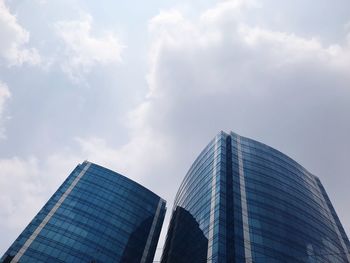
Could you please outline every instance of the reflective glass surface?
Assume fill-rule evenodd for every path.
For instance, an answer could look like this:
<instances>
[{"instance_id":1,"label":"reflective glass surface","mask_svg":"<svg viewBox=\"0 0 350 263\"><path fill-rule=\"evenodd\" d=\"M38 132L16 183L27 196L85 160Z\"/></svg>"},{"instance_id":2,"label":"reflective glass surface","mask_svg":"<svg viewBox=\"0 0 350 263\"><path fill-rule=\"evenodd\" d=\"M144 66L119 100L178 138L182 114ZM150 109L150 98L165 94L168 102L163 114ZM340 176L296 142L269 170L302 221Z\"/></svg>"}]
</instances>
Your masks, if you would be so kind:
<instances>
[{"instance_id":1,"label":"reflective glass surface","mask_svg":"<svg viewBox=\"0 0 350 263\"><path fill-rule=\"evenodd\" d=\"M8 250L2 258L4 262L16 262L15 256L21 255L18 262L128 262L132 263L147 262L152 262L156 248L165 213L165 201L147 189L127 178L103 167L87 162L77 166L74 170Z\"/></svg>"},{"instance_id":2,"label":"reflective glass surface","mask_svg":"<svg viewBox=\"0 0 350 263\"><path fill-rule=\"evenodd\" d=\"M210 262L299 263L339 263L350 262L350 246L349 241L331 203L319 179L286 155L264 144L238 135L232 132L228 134L221 132L209 144L196 159L182 183L177 195L162 257L162 262ZM189 236L188 226L194 229Z\"/></svg>"}]
</instances>

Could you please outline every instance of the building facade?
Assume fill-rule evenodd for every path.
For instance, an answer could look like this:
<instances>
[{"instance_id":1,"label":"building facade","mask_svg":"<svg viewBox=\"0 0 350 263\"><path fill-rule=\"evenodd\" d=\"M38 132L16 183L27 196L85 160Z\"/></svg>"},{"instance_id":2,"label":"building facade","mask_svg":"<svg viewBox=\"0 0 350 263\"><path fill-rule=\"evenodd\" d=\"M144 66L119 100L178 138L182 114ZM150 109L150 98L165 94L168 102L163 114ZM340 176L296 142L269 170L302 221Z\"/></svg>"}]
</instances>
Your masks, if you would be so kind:
<instances>
[{"instance_id":1,"label":"building facade","mask_svg":"<svg viewBox=\"0 0 350 263\"><path fill-rule=\"evenodd\" d=\"M109 262L148 263L152 262L155 252L166 209L164 200L149 190L129 179L104 167L86 161L77 166L55 193L24 230L3 256L0 262L82 262L86 263Z\"/></svg>"},{"instance_id":2,"label":"building facade","mask_svg":"<svg viewBox=\"0 0 350 263\"><path fill-rule=\"evenodd\" d=\"M319 179L286 155L264 144L238 135L232 132L228 134L220 132L205 148L194 162L184 179L177 194L161 260L162 263L200 263L204 262L227 263L341 263L350 262L350 247L349 240Z\"/></svg>"}]
</instances>

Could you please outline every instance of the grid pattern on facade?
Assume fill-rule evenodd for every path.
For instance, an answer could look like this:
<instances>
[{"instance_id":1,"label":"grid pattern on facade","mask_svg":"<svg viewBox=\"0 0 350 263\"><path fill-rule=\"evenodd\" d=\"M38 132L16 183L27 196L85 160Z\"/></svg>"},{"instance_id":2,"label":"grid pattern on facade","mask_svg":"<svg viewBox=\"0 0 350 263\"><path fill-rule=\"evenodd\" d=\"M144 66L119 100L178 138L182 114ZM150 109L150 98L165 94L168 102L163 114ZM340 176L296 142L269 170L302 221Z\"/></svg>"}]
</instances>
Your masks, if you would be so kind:
<instances>
[{"instance_id":1,"label":"grid pattern on facade","mask_svg":"<svg viewBox=\"0 0 350 263\"><path fill-rule=\"evenodd\" d=\"M52 210L56 209L36 236L21 257L21 262L140 262L148 239L147 252L143 260L148 263L152 262L165 212L165 202L150 191L127 178L100 166L85 162L76 168L31 222L5 254L3 258L7 256L16 255L19 250ZM154 236L149 240L148 238L150 234ZM61 203L57 208L56 203Z\"/></svg>"},{"instance_id":2,"label":"grid pattern on facade","mask_svg":"<svg viewBox=\"0 0 350 263\"><path fill-rule=\"evenodd\" d=\"M272 263L349 263L349 242L331 203L319 179L313 175L292 159L280 152L266 145L233 133L228 134L220 132L198 156L183 181L177 195L162 258L162 263L179 262L221 262ZM185 235L186 224L196 228L192 235ZM195 254L194 251L204 254L208 251L206 256Z\"/></svg>"}]
</instances>

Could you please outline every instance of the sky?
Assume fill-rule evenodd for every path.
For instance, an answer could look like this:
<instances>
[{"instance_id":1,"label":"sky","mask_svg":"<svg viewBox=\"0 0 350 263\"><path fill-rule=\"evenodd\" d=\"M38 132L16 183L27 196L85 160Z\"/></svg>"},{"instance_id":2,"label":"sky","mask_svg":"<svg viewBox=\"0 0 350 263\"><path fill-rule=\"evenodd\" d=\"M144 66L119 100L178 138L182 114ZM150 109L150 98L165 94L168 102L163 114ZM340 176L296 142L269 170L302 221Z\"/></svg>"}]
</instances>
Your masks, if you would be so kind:
<instances>
[{"instance_id":1,"label":"sky","mask_svg":"<svg viewBox=\"0 0 350 263\"><path fill-rule=\"evenodd\" d=\"M193 0L156 0L143 3L139 1L45 0L0 0L0 255L2 255L77 164L87 160L103 165L140 183L167 200L168 210L158 247L162 247L176 192L192 162L209 141L220 131L232 131L267 144L285 153L321 179L347 233L350 234L349 186L350 136L350 0L301 0L287 1L265 0L229 0L225 1Z\"/></svg>"}]
</instances>

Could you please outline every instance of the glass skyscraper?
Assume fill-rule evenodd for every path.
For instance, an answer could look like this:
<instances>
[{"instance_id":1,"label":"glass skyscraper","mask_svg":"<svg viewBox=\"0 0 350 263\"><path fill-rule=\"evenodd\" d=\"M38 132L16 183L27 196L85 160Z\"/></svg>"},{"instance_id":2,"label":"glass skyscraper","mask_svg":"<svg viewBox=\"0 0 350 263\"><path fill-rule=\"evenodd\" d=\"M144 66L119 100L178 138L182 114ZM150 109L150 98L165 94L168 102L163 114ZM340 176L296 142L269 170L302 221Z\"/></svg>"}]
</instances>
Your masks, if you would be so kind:
<instances>
[{"instance_id":1,"label":"glass skyscraper","mask_svg":"<svg viewBox=\"0 0 350 263\"><path fill-rule=\"evenodd\" d=\"M106 262L152 263L166 209L164 200L144 187L121 175L98 165L86 161L77 166L55 193L24 230L3 256L0 262L47 262L81 262L88 263Z\"/></svg>"},{"instance_id":2,"label":"glass skyscraper","mask_svg":"<svg viewBox=\"0 0 350 263\"><path fill-rule=\"evenodd\" d=\"M162 263L200 263L204 262L223 263L341 263L350 262L350 247L349 240L319 179L286 155L262 143L238 135L232 132L228 134L220 132L203 150L193 164L184 179L176 196L171 219L161 260Z\"/></svg>"}]
</instances>

